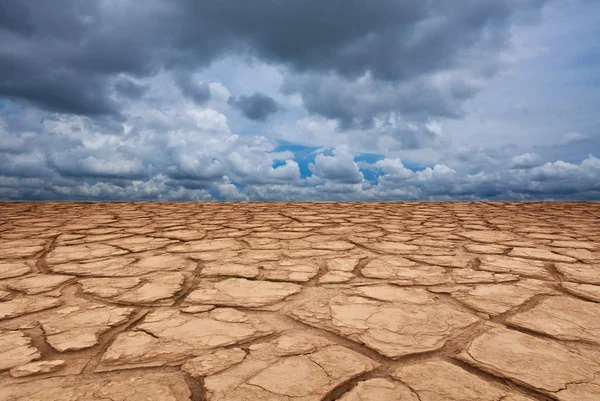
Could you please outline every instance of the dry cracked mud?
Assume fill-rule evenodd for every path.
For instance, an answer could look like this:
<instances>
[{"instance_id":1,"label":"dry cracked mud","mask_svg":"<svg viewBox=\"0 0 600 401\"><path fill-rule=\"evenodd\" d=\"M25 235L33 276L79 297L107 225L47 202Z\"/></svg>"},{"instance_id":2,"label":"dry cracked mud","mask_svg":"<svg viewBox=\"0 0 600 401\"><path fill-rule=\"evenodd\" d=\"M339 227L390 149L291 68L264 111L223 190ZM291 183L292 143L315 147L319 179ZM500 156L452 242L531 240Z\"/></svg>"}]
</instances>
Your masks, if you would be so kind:
<instances>
[{"instance_id":1,"label":"dry cracked mud","mask_svg":"<svg viewBox=\"0 0 600 401\"><path fill-rule=\"evenodd\" d=\"M600 401L600 203L480 203L0 203L0 400L25 400L320 401L515 401L538 400Z\"/></svg>"}]
</instances>

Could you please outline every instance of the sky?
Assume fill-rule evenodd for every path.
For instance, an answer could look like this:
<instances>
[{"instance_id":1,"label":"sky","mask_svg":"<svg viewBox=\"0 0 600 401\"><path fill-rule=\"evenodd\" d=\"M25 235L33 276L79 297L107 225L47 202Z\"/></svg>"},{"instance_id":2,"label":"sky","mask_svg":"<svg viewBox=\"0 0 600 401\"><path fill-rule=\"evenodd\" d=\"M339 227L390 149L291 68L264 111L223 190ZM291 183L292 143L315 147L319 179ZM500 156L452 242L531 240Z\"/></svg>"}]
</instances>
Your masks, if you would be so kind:
<instances>
[{"instance_id":1,"label":"sky","mask_svg":"<svg viewBox=\"0 0 600 401\"><path fill-rule=\"evenodd\" d=\"M0 0L0 200L189 201L391 201L600 200L600 0L251 0L97 0Z\"/></svg>"}]
</instances>

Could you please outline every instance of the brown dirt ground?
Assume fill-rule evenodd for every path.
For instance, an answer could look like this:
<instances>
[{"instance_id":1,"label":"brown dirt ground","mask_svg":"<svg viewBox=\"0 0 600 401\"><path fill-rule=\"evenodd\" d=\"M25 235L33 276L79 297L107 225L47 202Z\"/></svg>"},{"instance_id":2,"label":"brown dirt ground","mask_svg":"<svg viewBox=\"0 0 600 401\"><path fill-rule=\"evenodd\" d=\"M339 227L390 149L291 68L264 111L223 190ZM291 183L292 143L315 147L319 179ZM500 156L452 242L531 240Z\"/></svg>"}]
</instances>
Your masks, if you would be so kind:
<instances>
[{"instance_id":1,"label":"brown dirt ground","mask_svg":"<svg viewBox=\"0 0 600 401\"><path fill-rule=\"evenodd\" d=\"M499 400L600 400L600 203L0 203L0 400L110 400L114 401L171 400L374 401Z\"/></svg>"}]
</instances>

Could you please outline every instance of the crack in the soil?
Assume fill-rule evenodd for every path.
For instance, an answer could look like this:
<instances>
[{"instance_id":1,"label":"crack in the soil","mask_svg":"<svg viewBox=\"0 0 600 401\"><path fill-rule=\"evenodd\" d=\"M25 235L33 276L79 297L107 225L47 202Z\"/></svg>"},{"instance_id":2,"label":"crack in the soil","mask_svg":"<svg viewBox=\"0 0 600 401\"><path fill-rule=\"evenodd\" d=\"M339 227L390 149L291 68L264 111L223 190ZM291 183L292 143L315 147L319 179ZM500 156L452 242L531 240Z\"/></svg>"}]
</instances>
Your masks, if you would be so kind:
<instances>
[{"instance_id":1,"label":"crack in the soil","mask_svg":"<svg viewBox=\"0 0 600 401\"><path fill-rule=\"evenodd\" d=\"M190 293L195 290L202 279L201 272L204 266L202 262L196 260L197 265L193 272L191 277L187 280L188 282L186 286L185 282L182 289L172 297L174 301L172 305L174 307L179 307L185 300Z\"/></svg>"},{"instance_id":2,"label":"crack in the soil","mask_svg":"<svg viewBox=\"0 0 600 401\"><path fill-rule=\"evenodd\" d=\"M143 320L149 311L148 309L142 309L136 311L130 319L126 322L113 328L105 333L99 336L99 342L100 344L98 350L85 365L82 370L82 373L86 374L93 373L97 367L103 355L116 339L118 335L124 332L129 331Z\"/></svg>"},{"instance_id":3,"label":"crack in the soil","mask_svg":"<svg viewBox=\"0 0 600 401\"><path fill-rule=\"evenodd\" d=\"M35 255L37 261L35 265L40 273L47 274L51 274L53 273L48 267L47 263L45 259L50 252L55 249L57 240L60 235L54 235L51 240L44 245L44 248L39 254Z\"/></svg>"}]
</instances>

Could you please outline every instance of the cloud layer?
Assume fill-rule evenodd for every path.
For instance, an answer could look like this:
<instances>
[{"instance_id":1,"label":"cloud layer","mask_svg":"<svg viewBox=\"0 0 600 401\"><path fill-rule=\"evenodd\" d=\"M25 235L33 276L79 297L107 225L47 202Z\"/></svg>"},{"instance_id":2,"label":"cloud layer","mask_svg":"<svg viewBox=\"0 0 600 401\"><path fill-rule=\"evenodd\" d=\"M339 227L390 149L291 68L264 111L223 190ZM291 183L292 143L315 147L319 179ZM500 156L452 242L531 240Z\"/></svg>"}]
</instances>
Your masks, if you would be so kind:
<instances>
[{"instance_id":1,"label":"cloud layer","mask_svg":"<svg viewBox=\"0 0 600 401\"><path fill-rule=\"evenodd\" d=\"M114 78L122 73L138 78L151 76L161 69L184 71L176 79L186 95L202 102L206 100L207 90L185 73L208 65L216 58L239 53L284 66L290 70L286 91L300 93L310 112L340 120L345 127L354 120L367 125L373 117L397 107L408 108L410 113L452 116L457 114L456 103L473 95L479 88L479 81L494 74L501 65L502 50L508 45L510 24L537 17L544 0L515 1L511 0L470 1L460 7L433 1L389 0L374 2L319 1L287 2L225 0L221 1L151 0L143 7L131 0L90 2L59 0L50 3L37 0L8 0L3 2L3 18L0 22L2 65L0 72L0 94L11 98L25 100L48 110L92 116L121 113L122 104L111 89L124 85ZM353 102L346 101L350 93L362 96ZM382 99L371 99L373 94L381 95L382 88L386 92Z\"/></svg>"},{"instance_id":2,"label":"cloud layer","mask_svg":"<svg viewBox=\"0 0 600 401\"><path fill-rule=\"evenodd\" d=\"M71 0L5 0L0 3L0 199L267 200L594 199L599 198L599 122L584 107L565 129L539 134L539 128L530 128L531 136L519 132L563 112L521 100L505 110L495 104L506 95L495 95L495 81L528 74L526 61L545 54L540 35L566 5L559 0L497 0L454 3L418 0L270 2L166 0L148 0L143 7L133 0L86 2ZM573 0L583 16L599 8L583 0ZM593 103L596 98L587 94L579 97Z\"/></svg>"}]
</instances>

